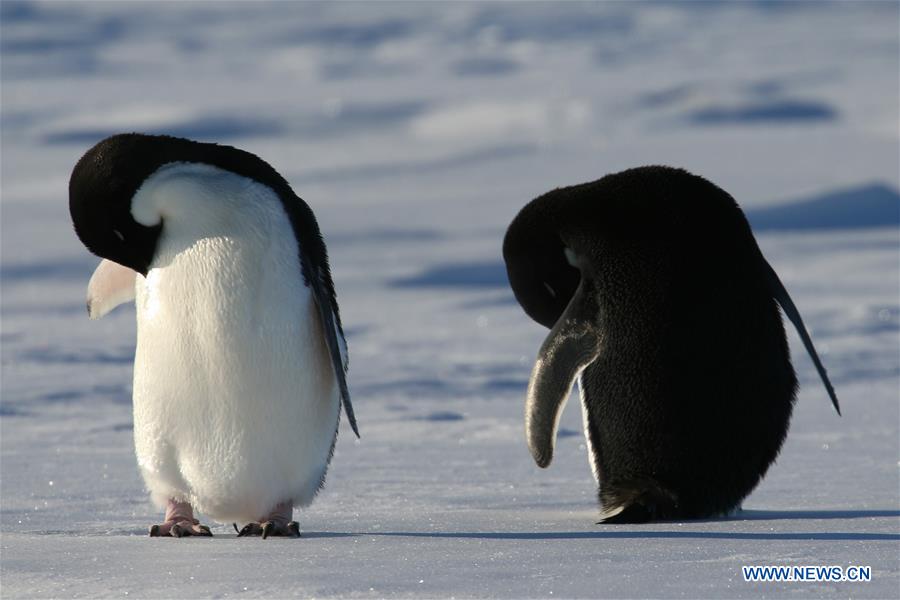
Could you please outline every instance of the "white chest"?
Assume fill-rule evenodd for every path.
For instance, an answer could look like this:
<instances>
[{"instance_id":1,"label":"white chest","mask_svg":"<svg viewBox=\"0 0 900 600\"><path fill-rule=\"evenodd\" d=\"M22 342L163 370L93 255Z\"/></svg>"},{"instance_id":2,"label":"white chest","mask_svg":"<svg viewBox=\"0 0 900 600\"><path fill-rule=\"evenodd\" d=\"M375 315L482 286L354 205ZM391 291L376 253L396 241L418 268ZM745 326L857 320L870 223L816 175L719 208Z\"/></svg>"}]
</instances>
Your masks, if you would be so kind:
<instances>
[{"instance_id":1,"label":"white chest","mask_svg":"<svg viewBox=\"0 0 900 600\"><path fill-rule=\"evenodd\" d=\"M338 391L311 292L303 283L297 240L278 200L269 190L227 181L227 174L224 181L204 181L204 192L198 196L197 177L170 182L152 198L163 217L163 232L149 273L136 282L137 342L134 377L135 443L139 464L154 495L187 497L212 516L226 518L250 514L291 498L301 504L311 500L325 470L335 434L339 408ZM186 211L185 197L195 201ZM133 212L141 211L137 195Z\"/></svg>"}]
</instances>

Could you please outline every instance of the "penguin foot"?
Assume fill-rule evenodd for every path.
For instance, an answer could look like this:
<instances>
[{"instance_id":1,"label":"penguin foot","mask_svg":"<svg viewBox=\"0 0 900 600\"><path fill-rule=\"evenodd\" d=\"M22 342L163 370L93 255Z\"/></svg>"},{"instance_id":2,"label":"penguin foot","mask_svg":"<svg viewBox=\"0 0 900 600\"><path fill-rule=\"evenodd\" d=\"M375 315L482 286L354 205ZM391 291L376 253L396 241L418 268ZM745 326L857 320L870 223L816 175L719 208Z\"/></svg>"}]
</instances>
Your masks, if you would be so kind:
<instances>
[{"instance_id":1,"label":"penguin foot","mask_svg":"<svg viewBox=\"0 0 900 600\"><path fill-rule=\"evenodd\" d=\"M162 524L152 525L149 529L149 537L163 537L168 536L180 538L189 536L212 537L209 527L200 524L198 520L193 517L193 510L189 502L180 502L170 499L167 506L165 520Z\"/></svg>"},{"instance_id":2,"label":"penguin foot","mask_svg":"<svg viewBox=\"0 0 900 600\"><path fill-rule=\"evenodd\" d=\"M287 537L296 538L300 537L299 523L295 521L291 521L285 524L274 521L267 521L260 523L249 523L239 530L236 524L233 525L238 537L253 536L260 536L264 539L270 536L277 537Z\"/></svg>"},{"instance_id":3,"label":"penguin foot","mask_svg":"<svg viewBox=\"0 0 900 600\"><path fill-rule=\"evenodd\" d=\"M264 539L270 536L287 537L295 538L300 537L299 524L291 519L293 511L292 502L285 502L277 505L267 517L261 519L257 522L252 522L239 529L236 524L232 524L239 537L252 536L260 536Z\"/></svg>"},{"instance_id":4,"label":"penguin foot","mask_svg":"<svg viewBox=\"0 0 900 600\"><path fill-rule=\"evenodd\" d=\"M163 537L168 536L180 538L190 536L209 537L213 536L210 530L206 525L200 525L196 519L192 521L182 521L174 523L166 522L162 524L152 525L149 529L149 533L150 537Z\"/></svg>"}]
</instances>

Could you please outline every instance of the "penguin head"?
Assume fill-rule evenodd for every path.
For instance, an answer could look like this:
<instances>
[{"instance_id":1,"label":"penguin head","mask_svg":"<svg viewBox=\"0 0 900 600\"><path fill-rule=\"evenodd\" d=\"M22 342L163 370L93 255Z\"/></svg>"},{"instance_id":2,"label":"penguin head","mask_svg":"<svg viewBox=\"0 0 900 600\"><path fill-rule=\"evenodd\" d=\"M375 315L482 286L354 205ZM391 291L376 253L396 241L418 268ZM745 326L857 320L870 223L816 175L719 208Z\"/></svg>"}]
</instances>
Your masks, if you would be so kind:
<instances>
[{"instance_id":1,"label":"penguin head","mask_svg":"<svg viewBox=\"0 0 900 600\"><path fill-rule=\"evenodd\" d=\"M543 224L530 222L534 215L524 210L517 219L515 227L510 226L504 239L503 252L510 284L516 298L525 311L533 320L551 329L568 304L580 282L581 274L565 257L565 243L559 235Z\"/></svg>"},{"instance_id":2,"label":"penguin head","mask_svg":"<svg viewBox=\"0 0 900 600\"><path fill-rule=\"evenodd\" d=\"M146 275L153 258L163 225L162 221L150 226L139 223L132 215L132 199L147 177L160 167L163 158L158 137L138 134L122 134L105 139L87 151L74 167L69 184L69 208L76 233L84 245L93 253Z\"/></svg>"},{"instance_id":3,"label":"penguin head","mask_svg":"<svg viewBox=\"0 0 900 600\"><path fill-rule=\"evenodd\" d=\"M266 162L253 154L233 147L169 136L129 133L111 136L88 150L75 166L69 182L69 206L76 234L91 252L146 275L153 261L160 238L166 226L166 217L158 207L136 206L135 200L145 183L164 167L176 163L213 167L267 186L279 196L301 205L302 218L314 222L311 212L294 194L286 180ZM318 236L318 229L309 227L312 236Z\"/></svg>"}]
</instances>

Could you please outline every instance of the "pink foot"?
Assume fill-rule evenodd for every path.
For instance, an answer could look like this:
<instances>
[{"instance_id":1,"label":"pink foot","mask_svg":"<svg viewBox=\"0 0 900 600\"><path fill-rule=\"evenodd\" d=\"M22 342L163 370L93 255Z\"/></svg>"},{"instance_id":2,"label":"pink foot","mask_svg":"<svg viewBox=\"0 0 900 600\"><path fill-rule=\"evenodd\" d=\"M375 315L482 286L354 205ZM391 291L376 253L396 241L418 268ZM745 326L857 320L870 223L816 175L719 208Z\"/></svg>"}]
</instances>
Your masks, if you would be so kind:
<instances>
[{"instance_id":1,"label":"pink foot","mask_svg":"<svg viewBox=\"0 0 900 600\"><path fill-rule=\"evenodd\" d=\"M180 502L170 499L168 503L164 523L151 526L148 533L152 537L170 536L174 537L197 536L212 536L210 529L206 526L200 525L198 520L194 518L192 506L187 502Z\"/></svg>"},{"instance_id":2,"label":"pink foot","mask_svg":"<svg viewBox=\"0 0 900 600\"><path fill-rule=\"evenodd\" d=\"M296 538L300 537L299 524L295 521L291 521L293 511L292 502L285 502L277 504L267 517L261 518L259 522L252 522L247 524L239 530L236 524L234 525L239 537L250 536L262 536L263 540L270 536L279 536Z\"/></svg>"}]
</instances>

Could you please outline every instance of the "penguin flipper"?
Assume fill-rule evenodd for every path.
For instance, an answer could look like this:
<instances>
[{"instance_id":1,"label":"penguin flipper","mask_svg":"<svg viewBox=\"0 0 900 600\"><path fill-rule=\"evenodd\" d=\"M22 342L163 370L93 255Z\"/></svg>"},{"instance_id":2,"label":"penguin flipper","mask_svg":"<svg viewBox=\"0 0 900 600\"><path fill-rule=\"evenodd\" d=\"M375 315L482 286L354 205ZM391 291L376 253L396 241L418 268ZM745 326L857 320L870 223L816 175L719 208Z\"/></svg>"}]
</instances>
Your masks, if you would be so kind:
<instances>
[{"instance_id":1,"label":"penguin flipper","mask_svg":"<svg viewBox=\"0 0 900 600\"><path fill-rule=\"evenodd\" d=\"M117 306L135 299L135 281L137 274L134 270L104 258L95 270L89 282L87 293L87 309L90 319L95 320L101 318Z\"/></svg>"},{"instance_id":2,"label":"penguin flipper","mask_svg":"<svg viewBox=\"0 0 900 600\"><path fill-rule=\"evenodd\" d=\"M583 369L596 359L601 349L599 333L594 325L598 307L588 284L582 279L572 298L543 343L531 374L526 398L526 436L529 448L536 463L544 469L552 460L559 419L575 380Z\"/></svg>"},{"instance_id":3,"label":"penguin flipper","mask_svg":"<svg viewBox=\"0 0 900 600\"><path fill-rule=\"evenodd\" d=\"M802 341L820 376L837 413L841 415L838 399L824 367L816 351L812 341L806 329L799 312L777 274L768 262L763 259L770 289L775 299L794 326Z\"/></svg>"},{"instance_id":4,"label":"penguin flipper","mask_svg":"<svg viewBox=\"0 0 900 600\"><path fill-rule=\"evenodd\" d=\"M339 386L342 404L353 432L359 438L359 433L346 380L346 346L343 333L339 331L336 319L333 312L330 298L325 285L319 276L309 277L310 284L320 317L323 335L331 357L334 373Z\"/></svg>"}]
</instances>

